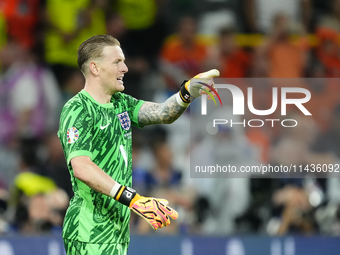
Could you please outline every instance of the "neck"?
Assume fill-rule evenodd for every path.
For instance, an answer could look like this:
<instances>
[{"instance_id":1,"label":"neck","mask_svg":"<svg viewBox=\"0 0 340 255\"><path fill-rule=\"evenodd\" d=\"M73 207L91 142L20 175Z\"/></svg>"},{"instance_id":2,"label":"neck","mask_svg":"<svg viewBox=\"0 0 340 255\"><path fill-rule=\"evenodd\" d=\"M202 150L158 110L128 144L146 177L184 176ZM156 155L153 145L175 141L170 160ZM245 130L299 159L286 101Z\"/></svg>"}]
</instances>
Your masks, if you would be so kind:
<instances>
[{"instance_id":1,"label":"neck","mask_svg":"<svg viewBox=\"0 0 340 255\"><path fill-rule=\"evenodd\" d=\"M105 104L110 103L110 102L112 95L107 94L102 88L101 86L95 86L86 81L85 85L84 90L89 93L94 100L101 104Z\"/></svg>"}]
</instances>

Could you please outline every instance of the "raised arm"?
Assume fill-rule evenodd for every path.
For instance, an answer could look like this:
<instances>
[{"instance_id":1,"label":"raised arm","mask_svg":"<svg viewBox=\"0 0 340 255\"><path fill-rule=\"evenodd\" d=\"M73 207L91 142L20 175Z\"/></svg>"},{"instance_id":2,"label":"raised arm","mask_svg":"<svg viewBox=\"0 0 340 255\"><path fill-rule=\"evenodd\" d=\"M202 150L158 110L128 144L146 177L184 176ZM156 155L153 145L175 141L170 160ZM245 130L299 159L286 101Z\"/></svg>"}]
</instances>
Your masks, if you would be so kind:
<instances>
[{"instance_id":1,"label":"raised arm","mask_svg":"<svg viewBox=\"0 0 340 255\"><path fill-rule=\"evenodd\" d=\"M174 95L169 98L163 103L145 102L141 107L139 112L138 119L140 126L145 126L155 124L160 124L162 123L167 124L171 124L176 120L184 113L188 106L183 106L179 105L176 99L176 95Z\"/></svg>"},{"instance_id":2,"label":"raised arm","mask_svg":"<svg viewBox=\"0 0 340 255\"><path fill-rule=\"evenodd\" d=\"M199 74L195 76L196 80L191 80L182 85L181 90L177 93L169 98L163 103L146 102L141 106L138 117L139 125L144 126L155 124L171 124L181 116L185 111L188 107L190 103L194 98L198 97L202 94L200 89L206 86L213 85L212 78L218 76L219 76L219 70L214 69L207 72Z\"/></svg>"}]
</instances>

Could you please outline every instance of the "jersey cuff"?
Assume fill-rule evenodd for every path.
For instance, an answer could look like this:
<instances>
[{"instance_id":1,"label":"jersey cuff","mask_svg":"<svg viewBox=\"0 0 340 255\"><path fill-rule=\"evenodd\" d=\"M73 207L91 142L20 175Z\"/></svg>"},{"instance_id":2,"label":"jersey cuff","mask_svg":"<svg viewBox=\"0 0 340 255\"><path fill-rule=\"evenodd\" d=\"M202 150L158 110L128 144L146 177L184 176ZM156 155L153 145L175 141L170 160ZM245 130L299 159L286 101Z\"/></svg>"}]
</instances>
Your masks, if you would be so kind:
<instances>
[{"instance_id":1,"label":"jersey cuff","mask_svg":"<svg viewBox=\"0 0 340 255\"><path fill-rule=\"evenodd\" d=\"M67 161L67 165L69 165L72 158L79 156L87 156L91 158L92 160L92 153L88 151L82 150L78 151L75 151L71 153L70 154L68 157Z\"/></svg>"},{"instance_id":2,"label":"jersey cuff","mask_svg":"<svg viewBox=\"0 0 340 255\"><path fill-rule=\"evenodd\" d=\"M145 102L146 101L140 100L136 106L133 113L132 123L136 123L138 128L141 128L141 126L139 126L138 119L138 114L141 107Z\"/></svg>"}]
</instances>

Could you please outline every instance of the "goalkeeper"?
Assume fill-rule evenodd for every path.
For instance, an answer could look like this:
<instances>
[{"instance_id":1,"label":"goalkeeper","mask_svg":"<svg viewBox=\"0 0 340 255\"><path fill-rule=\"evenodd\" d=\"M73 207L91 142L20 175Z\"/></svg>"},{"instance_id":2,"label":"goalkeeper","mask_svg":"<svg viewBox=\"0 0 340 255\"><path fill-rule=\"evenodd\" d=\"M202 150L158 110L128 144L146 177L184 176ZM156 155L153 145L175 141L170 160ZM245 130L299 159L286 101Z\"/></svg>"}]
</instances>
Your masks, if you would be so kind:
<instances>
[{"instance_id":1,"label":"goalkeeper","mask_svg":"<svg viewBox=\"0 0 340 255\"><path fill-rule=\"evenodd\" d=\"M74 193L65 217L63 229L63 238L67 255L97 254L127 254L128 245L130 240L129 229L130 210L146 220L154 230L170 224L170 218L177 219L178 213L167 205L167 200L140 196L132 187L132 142L131 125L141 127L153 124L171 123L181 116L194 98L200 96L202 91L210 90L212 83L212 77L219 75L216 69L196 76L204 79L196 79L184 82L179 92L160 104L138 100L124 93L123 76L128 71L120 44L115 38L107 35L98 35L88 39L81 44L77 53L79 67L85 77L85 84L84 89L66 103L61 114L58 136L62 145L71 177Z\"/></svg>"}]
</instances>

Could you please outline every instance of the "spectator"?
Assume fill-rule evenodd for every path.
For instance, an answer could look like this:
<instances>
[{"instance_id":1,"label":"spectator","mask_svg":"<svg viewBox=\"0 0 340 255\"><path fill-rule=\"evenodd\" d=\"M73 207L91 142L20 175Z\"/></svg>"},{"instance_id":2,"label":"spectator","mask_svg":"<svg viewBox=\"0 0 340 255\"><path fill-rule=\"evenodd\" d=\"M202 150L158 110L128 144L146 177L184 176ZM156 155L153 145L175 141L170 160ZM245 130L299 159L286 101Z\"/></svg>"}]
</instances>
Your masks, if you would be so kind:
<instances>
[{"instance_id":1,"label":"spectator","mask_svg":"<svg viewBox=\"0 0 340 255\"><path fill-rule=\"evenodd\" d=\"M56 129L60 104L60 94L57 83L49 69L43 67L35 62L35 56L30 52L15 42L10 42L0 51L0 57L2 61L3 72L1 78L1 87L3 88L0 93L1 102L0 109L1 118L0 129L0 146L15 147L20 138L40 139L47 133Z\"/></svg>"},{"instance_id":2,"label":"spectator","mask_svg":"<svg viewBox=\"0 0 340 255\"><path fill-rule=\"evenodd\" d=\"M27 197L22 197L21 202L18 207L16 213L16 222L14 223L19 233L27 235L39 235L49 233L54 230L58 231L57 234L60 235L60 232L67 206L68 206L68 198L65 192L59 189L47 194L42 193L38 193L34 195Z\"/></svg>"},{"instance_id":3,"label":"spectator","mask_svg":"<svg viewBox=\"0 0 340 255\"><path fill-rule=\"evenodd\" d=\"M217 68L220 72L220 77L227 78L242 78L247 76L248 71L250 64L250 58L248 54L242 49L237 46L234 38L235 34L233 28L229 27L225 27L220 30L219 36L219 40L217 48L212 48L209 53L207 57L207 68Z\"/></svg>"},{"instance_id":4,"label":"spectator","mask_svg":"<svg viewBox=\"0 0 340 255\"><path fill-rule=\"evenodd\" d=\"M318 61L323 65L325 69L325 73L323 77L331 78L334 77L340 77L340 49L338 41L339 32L331 28L321 26L317 28L316 35L319 40L319 44L317 46L315 50L315 55Z\"/></svg>"},{"instance_id":5,"label":"spectator","mask_svg":"<svg viewBox=\"0 0 340 255\"><path fill-rule=\"evenodd\" d=\"M314 216L315 209L324 202L324 193L326 189L325 180L316 174L310 175L306 172L299 175L296 173L284 173L279 176L277 187L272 198L273 206L273 216L268 224L267 229L270 234L280 235L289 234L312 234L317 232L315 214ZM325 164L333 164L336 158L330 153L312 151L313 146L316 141L318 132L317 126L313 118L294 113L291 117L299 123L294 129L286 130L275 145L271 149L272 153L270 159L271 165L284 165L282 166L293 165L307 167L314 163Z\"/></svg>"},{"instance_id":6,"label":"spectator","mask_svg":"<svg viewBox=\"0 0 340 255\"><path fill-rule=\"evenodd\" d=\"M168 189L168 188L173 189L179 186L181 178L181 172L177 170L172 168L172 154L169 145L165 142L154 142L152 145L152 151L154 155L155 159L155 165L150 173L147 177L147 189L149 193L155 193L159 189L163 188Z\"/></svg>"},{"instance_id":7,"label":"spectator","mask_svg":"<svg viewBox=\"0 0 340 255\"><path fill-rule=\"evenodd\" d=\"M40 20L40 5L39 0L28 0L24 1L18 0L0 0L0 12L4 15L6 22L7 27L6 30L9 38L19 44L23 47L28 49L32 49L36 45L37 41L37 27Z\"/></svg>"},{"instance_id":8,"label":"spectator","mask_svg":"<svg viewBox=\"0 0 340 255\"><path fill-rule=\"evenodd\" d=\"M27 219L23 226L22 224L18 230L21 234L32 235L42 234L47 233L52 229L52 225L49 215L50 215L48 202L47 198L45 194L37 194L28 198L27 199Z\"/></svg>"},{"instance_id":9,"label":"spectator","mask_svg":"<svg viewBox=\"0 0 340 255\"><path fill-rule=\"evenodd\" d=\"M318 40L317 46L315 50L315 55L317 59L325 68L325 72L324 77L340 77L340 50L338 41L338 37L340 30L340 23L339 19L340 15L340 0L331 0L326 2L323 4L328 6L328 13L326 12L320 13L319 18L316 24L316 36Z\"/></svg>"},{"instance_id":10,"label":"spectator","mask_svg":"<svg viewBox=\"0 0 340 255\"><path fill-rule=\"evenodd\" d=\"M52 179L41 175L37 173L39 164L38 156L34 147L37 144L26 141L21 144L20 173L15 177L14 182L10 190L9 209L7 214L9 220L17 231L28 234L38 234L42 231L47 231L51 230L52 225L49 219L49 206L45 195L55 191L58 187Z\"/></svg>"},{"instance_id":11,"label":"spectator","mask_svg":"<svg viewBox=\"0 0 340 255\"><path fill-rule=\"evenodd\" d=\"M275 206L282 206L281 220L278 226L277 232L271 233L272 234L280 235L293 234L312 234L316 232L314 216L311 210L312 209L307 192L301 187L297 187L288 185L275 192L273 196L273 201Z\"/></svg>"},{"instance_id":12,"label":"spectator","mask_svg":"<svg viewBox=\"0 0 340 255\"><path fill-rule=\"evenodd\" d=\"M56 183L52 178L39 174L40 171L38 155L30 142L27 141L22 144L21 151L21 171L15 178L10 194L10 209L9 213L14 211L14 218L9 214L9 220L11 220L15 229L21 233L30 234L41 234L55 229L60 231L67 206L68 206L69 198L65 191L59 188ZM55 139L59 142L57 136L54 135ZM62 170L58 175L63 176ZM64 160L59 160L60 162L64 162ZM52 164L57 162L49 162ZM57 154L58 150L55 153Z\"/></svg>"},{"instance_id":13,"label":"spectator","mask_svg":"<svg viewBox=\"0 0 340 255\"><path fill-rule=\"evenodd\" d=\"M59 189L59 188L54 191L46 195L47 202L49 207L49 216L48 218L51 223L56 230L59 230L59 234L62 229L62 227L67 208L69 204L69 197L66 192L62 189Z\"/></svg>"},{"instance_id":14,"label":"spectator","mask_svg":"<svg viewBox=\"0 0 340 255\"><path fill-rule=\"evenodd\" d=\"M202 65L207 53L207 47L198 37L196 20L192 17L186 16L181 18L179 22L178 33L172 37L167 39L164 44L160 55L162 72L164 73L168 90L173 92L176 91L183 80L196 75L198 73L202 72Z\"/></svg>"},{"instance_id":15,"label":"spectator","mask_svg":"<svg viewBox=\"0 0 340 255\"><path fill-rule=\"evenodd\" d=\"M54 0L47 0L44 12L44 20L46 25L45 48L45 56L46 60L51 66L57 77L62 74L66 66L77 67L77 60L76 51L81 42L94 35L101 34L105 34L106 30L104 10L106 1L99 0L89 1L76 1ZM60 13L63 14L61 19ZM58 80L60 84L62 82Z\"/></svg>"},{"instance_id":16,"label":"spectator","mask_svg":"<svg viewBox=\"0 0 340 255\"><path fill-rule=\"evenodd\" d=\"M290 37L291 32L289 26L290 21L287 15L279 12L275 17L272 32L271 34L265 43L257 49L255 57L254 63L265 61L268 62L264 65L254 66L255 69L261 67L266 69L255 73L264 73L270 78L300 78L304 76L306 64L306 51L307 47L306 42L302 41L297 45L290 41Z\"/></svg>"},{"instance_id":17,"label":"spectator","mask_svg":"<svg viewBox=\"0 0 340 255\"><path fill-rule=\"evenodd\" d=\"M51 179L38 173L40 165L40 160L38 150L34 147L38 147L37 143L33 140L22 140L20 148L20 172L15 178L13 184L12 190L12 194L15 199L10 200L14 202L20 200L20 196L23 195L29 197L38 194L42 193L46 194L55 190L57 186L55 182Z\"/></svg>"}]
</instances>

